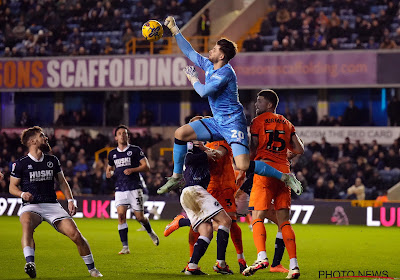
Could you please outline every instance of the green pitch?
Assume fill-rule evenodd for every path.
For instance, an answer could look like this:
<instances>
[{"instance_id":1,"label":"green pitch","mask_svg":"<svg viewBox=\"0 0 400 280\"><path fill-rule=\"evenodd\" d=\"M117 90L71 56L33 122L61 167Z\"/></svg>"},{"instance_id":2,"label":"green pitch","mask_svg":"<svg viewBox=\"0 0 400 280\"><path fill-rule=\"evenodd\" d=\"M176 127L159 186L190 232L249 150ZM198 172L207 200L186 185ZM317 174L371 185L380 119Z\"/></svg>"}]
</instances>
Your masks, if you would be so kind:
<instances>
[{"instance_id":1,"label":"green pitch","mask_svg":"<svg viewBox=\"0 0 400 280\"><path fill-rule=\"evenodd\" d=\"M399 228L374 228L362 226L305 225L293 225L296 234L298 258L301 271L301 279L319 279L319 271L378 271L387 271L387 276L400 278L399 251L400 247ZM160 238L160 245L155 247L146 232L136 230L141 226L134 220L128 221L129 233L130 255L117 255L121 247L116 220L86 219L76 219L79 229L89 241L97 267L104 276L103 279L183 279L197 276L187 276L179 272L185 267L189 253L187 241L188 228L182 228L165 238L163 234L164 227L170 221L152 221L151 224ZM83 262L78 253L74 244L66 237L58 233L44 221L35 232L37 279L91 279ZM0 217L0 279L30 279L23 269L25 262L20 244L21 228L17 217ZM212 270L216 257L215 236L200 263L202 270L211 275L202 277L209 279L244 279L245 277L239 274L235 249L230 241L227 251L227 262L235 274L230 276L219 275ZM256 251L247 224L240 223L243 233L244 253L248 263L252 263L256 258ZM267 223L267 254L272 264L275 237L277 226ZM271 273L267 270L261 270L248 279L284 279L287 274ZM286 251L282 263L287 268L289 261Z\"/></svg>"}]
</instances>

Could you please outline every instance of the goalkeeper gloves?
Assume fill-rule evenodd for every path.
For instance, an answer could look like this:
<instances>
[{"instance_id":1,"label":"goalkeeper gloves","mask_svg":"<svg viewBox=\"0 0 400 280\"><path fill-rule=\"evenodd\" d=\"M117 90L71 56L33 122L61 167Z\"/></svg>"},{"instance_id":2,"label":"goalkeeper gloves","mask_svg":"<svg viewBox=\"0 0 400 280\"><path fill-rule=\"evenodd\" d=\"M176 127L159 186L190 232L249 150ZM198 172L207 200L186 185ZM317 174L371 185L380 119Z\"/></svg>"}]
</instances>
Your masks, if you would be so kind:
<instances>
[{"instance_id":1,"label":"goalkeeper gloves","mask_svg":"<svg viewBox=\"0 0 400 280\"><path fill-rule=\"evenodd\" d=\"M199 81L198 74L196 71L194 66L186 66L183 70L191 84L194 85L194 83Z\"/></svg>"},{"instance_id":2,"label":"goalkeeper gloves","mask_svg":"<svg viewBox=\"0 0 400 280\"><path fill-rule=\"evenodd\" d=\"M169 16L165 19L164 24L164 25L168 27L170 30L173 36L177 35L180 31L176 24L175 19L171 16Z\"/></svg>"}]
</instances>

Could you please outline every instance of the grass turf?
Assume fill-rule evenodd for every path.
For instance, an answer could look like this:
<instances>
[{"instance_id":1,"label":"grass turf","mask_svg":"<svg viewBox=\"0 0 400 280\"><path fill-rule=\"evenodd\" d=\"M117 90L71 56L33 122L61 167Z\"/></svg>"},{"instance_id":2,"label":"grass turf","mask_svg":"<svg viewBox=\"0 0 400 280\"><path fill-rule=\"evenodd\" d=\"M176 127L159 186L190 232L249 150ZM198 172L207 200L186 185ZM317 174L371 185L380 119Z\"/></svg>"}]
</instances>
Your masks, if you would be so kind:
<instances>
[{"instance_id":1,"label":"grass turf","mask_svg":"<svg viewBox=\"0 0 400 280\"><path fill-rule=\"evenodd\" d=\"M319 279L319 271L354 271L357 276L358 271L387 271L387 276L400 278L399 259L398 255L400 247L398 228L355 226L313 225L293 225L293 226L296 234L298 259L301 271L301 279ZM96 266L104 275L103 279L180 279L190 277L179 272L185 267L189 252L187 240L188 228L183 228L173 233L167 238L163 236L164 227L170 221L151 221L152 226L160 238L160 245L155 247L146 232L136 231L141 225L133 220L129 220L129 233L130 255L117 255L121 247L116 220L90 219L75 219L80 230L89 242L94 256ZM75 246L68 238L58 233L44 221L36 230L35 235L36 249L35 258L38 279L90 279L83 261L79 256ZM0 220L0 279L30 279L23 271L25 261L20 243L22 233L18 218L2 216ZM200 262L203 271L210 274L207 279L219 279L227 277L231 279L244 279L245 277L239 274L235 250L231 241L227 249L227 262L235 274L230 276L219 275L212 270L216 257L215 235L207 252ZM251 264L256 258L256 250L247 224L240 223L243 235L244 253L248 263ZM273 258L274 244L277 227L267 223L267 253L271 263ZM271 273L266 269L256 273L250 279L284 279L287 274ZM290 262L286 251L282 263L286 268Z\"/></svg>"}]
</instances>

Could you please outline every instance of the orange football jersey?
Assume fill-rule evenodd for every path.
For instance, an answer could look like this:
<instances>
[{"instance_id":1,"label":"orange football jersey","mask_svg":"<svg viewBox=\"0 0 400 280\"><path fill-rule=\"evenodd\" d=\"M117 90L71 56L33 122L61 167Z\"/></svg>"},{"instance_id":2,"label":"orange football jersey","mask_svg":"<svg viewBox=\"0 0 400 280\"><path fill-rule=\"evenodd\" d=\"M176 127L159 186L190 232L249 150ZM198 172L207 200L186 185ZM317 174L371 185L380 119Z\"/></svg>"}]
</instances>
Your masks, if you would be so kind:
<instances>
[{"instance_id":1,"label":"orange football jersey","mask_svg":"<svg viewBox=\"0 0 400 280\"><path fill-rule=\"evenodd\" d=\"M295 132L295 128L284 116L274 113L266 112L253 119L250 130L252 136L258 136L259 145L258 145L255 160L266 159L279 163L289 165L289 161L287 159L287 149L292 150L291 141L291 137Z\"/></svg>"},{"instance_id":2,"label":"orange football jersey","mask_svg":"<svg viewBox=\"0 0 400 280\"><path fill-rule=\"evenodd\" d=\"M206 146L212 149L218 149L220 145L227 149L228 152L223 157L216 161L209 160L210 172L211 177L209 186L216 187L221 187L225 188L228 187L232 187L236 188L235 179L235 175L232 164L233 160L233 156L232 151L230 147L226 141L216 141L206 144Z\"/></svg>"}]
</instances>

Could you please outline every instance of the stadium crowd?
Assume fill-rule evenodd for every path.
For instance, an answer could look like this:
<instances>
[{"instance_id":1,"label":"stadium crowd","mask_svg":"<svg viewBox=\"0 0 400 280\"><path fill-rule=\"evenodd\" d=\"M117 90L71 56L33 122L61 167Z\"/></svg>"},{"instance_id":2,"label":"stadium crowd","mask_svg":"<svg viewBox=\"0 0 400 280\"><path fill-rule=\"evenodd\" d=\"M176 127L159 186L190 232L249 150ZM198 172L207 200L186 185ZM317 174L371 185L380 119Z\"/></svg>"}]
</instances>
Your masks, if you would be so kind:
<instances>
[{"instance_id":1,"label":"stadium crowd","mask_svg":"<svg viewBox=\"0 0 400 280\"><path fill-rule=\"evenodd\" d=\"M342 0L296 1L276 0L262 22L258 33L251 34L243 43L243 50L251 52L264 51L291 51L356 49L360 50L387 49L394 49L400 47L400 34L399 1L393 0L372 0L364 1Z\"/></svg>"},{"instance_id":2,"label":"stadium crowd","mask_svg":"<svg viewBox=\"0 0 400 280\"><path fill-rule=\"evenodd\" d=\"M149 19L163 19L168 15L173 15L181 27L208 2L204 0L174 0L170 1L160 0L109 0L99 1L95 0L83 1L19 0L21 1L3 1L0 5L0 54L4 57L119 54L125 54L125 43L134 38L141 38L141 25ZM396 49L400 44L400 29L399 0L374 0L362 1L340 0L299 1L287 0L274 0L260 27L259 33L251 34L243 43L243 51L290 51L313 50L362 49ZM211 20L206 12L202 18L207 24L207 30L199 20L199 34L209 34ZM163 46L160 39L160 47L155 46L158 51Z\"/></svg>"},{"instance_id":3,"label":"stadium crowd","mask_svg":"<svg viewBox=\"0 0 400 280\"><path fill-rule=\"evenodd\" d=\"M141 28L144 22L150 19L162 20L168 15L174 15L180 25L184 25L188 20L204 6L207 1L203 0L176 0L168 1L168 6L164 0L107 0L103 1L93 0L80 0L72 1L60 0L56 1L48 0L22 0L18 1L0 1L0 54L5 57L40 56L96 55L105 54L125 54L125 43L134 37L141 38Z\"/></svg>"},{"instance_id":4,"label":"stadium crowd","mask_svg":"<svg viewBox=\"0 0 400 280\"><path fill-rule=\"evenodd\" d=\"M315 141L306 145L306 151L303 156L296 158L292 161L292 170L305 187L305 193L296 199L338 199L357 198L374 199L400 180L400 137L391 146L385 147L375 142L369 143L352 142L347 137L345 142L337 146L329 144L324 138L320 142ZM114 190L114 184L112 179L105 179L106 158L104 154L96 163L94 157L95 152L104 147L115 147L114 138L99 134L93 139L87 132L83 131L76 140L65 136L56 139L54 135L49 136L49 143L53 148L52 153L59 158L65 175L75 195L104 194L112 194ZM5 174L5 180L0 181L0 193L8 193L10 170L13 162L26 153L25 148L21 145L18 134L8 134L2 133L0 137L0 170ZM172 162L163 157L149 158L152 167L150 172L143 174L150 195L155 195L157 189L165 183L165 176L169 176L172 169ZM163 141L161 135L156 135L133 133L131 137L131 143L139 146L147 153L152 146ZM170 195L177 195L173 191Z\"/></svg>"}]
</instances>

